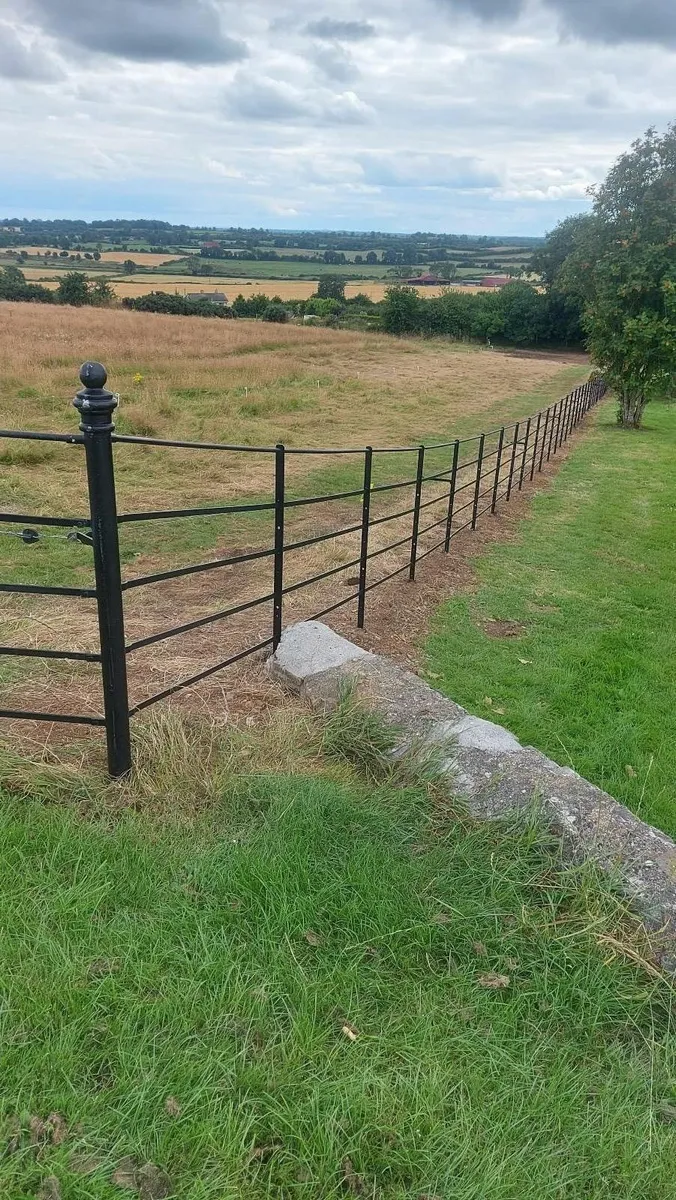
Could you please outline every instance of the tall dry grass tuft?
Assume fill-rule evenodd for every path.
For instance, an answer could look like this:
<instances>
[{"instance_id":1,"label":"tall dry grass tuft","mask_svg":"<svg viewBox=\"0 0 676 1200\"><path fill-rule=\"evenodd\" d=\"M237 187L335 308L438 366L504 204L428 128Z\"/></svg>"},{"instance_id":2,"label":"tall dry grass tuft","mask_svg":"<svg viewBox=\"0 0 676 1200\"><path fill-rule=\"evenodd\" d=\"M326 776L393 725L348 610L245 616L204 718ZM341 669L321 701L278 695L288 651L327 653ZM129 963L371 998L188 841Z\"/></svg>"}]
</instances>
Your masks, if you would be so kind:
<instances>
[{"instance_id":1,"label":"tall dry grass tuft","mask_svg":"<svg viewBox=\"0 0 676 1200\"><path fill-rule=\"evenodd\" d=\"M184 822L217 808L239 780L270 774L307 774L323 768L321 731L306 711L292 705L274 711L254 728L227 724L204 714L179 712L164 708L133 724L134 767L128 776L112 782L103 767L99 749L91 740L59 750L46 744L30 753L20 752L8 743L0 743L0 788L11 795L52 805L67 805L83 814L103 816L130 809L150 813L161 819Z\"/></svg>"}]
</instances>

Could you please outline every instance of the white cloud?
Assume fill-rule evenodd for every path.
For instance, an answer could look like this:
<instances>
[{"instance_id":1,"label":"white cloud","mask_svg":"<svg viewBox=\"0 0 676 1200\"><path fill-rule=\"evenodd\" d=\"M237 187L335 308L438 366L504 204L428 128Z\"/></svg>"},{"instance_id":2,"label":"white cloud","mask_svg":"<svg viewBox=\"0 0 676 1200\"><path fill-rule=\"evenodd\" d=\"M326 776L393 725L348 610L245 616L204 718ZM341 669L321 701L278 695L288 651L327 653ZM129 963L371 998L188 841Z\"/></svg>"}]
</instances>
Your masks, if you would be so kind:
<instances>
[{"instance_id":1,"label":"white cloud","mask_svg":"<svg viewBox=\"0 0 676 1200\"><path fill-rule=\"evenodd\" d=\"M131 20L123 31L112 28L120 6L106 0L5 0L15 5L0 37L0 115L7 116L0 154L5 208L13 214L51 212L58 202L61 215L111 215L121 212L253 225L283 218L288 225L537 233L567 213L585 207L587 186L604 175L613 158L650 124L664 126L676 110L676 56L671 48L671 0L646 0L651 39L637 32L626 13L620 23L610 0L585 0L595 20L585 18L579 0L527 0L420 0L414 10L405 0L343 0L338 17L309 0L251 0L247 6L224 0L121 0ZM561 40L562 22L576 37ZM90 52L73 53L74 40Z\"/></svg>"}]
</instances>

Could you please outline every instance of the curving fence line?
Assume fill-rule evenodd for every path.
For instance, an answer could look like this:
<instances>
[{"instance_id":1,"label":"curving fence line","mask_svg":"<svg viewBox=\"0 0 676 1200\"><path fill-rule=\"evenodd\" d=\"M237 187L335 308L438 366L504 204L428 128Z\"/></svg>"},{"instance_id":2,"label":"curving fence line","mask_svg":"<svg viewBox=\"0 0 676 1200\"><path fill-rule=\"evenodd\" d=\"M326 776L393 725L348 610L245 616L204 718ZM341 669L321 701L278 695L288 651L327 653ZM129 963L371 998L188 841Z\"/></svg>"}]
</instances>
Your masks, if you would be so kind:
<instances>
[{"instance_id":1,"label":"curving fence line","mask_svg":"<svg viewBox=\"0 0 676 1200\"><path fill-rule=\"evenodd\" d=\"M99 652L0 645L0 655L100 663L104 715L0 709L0 717L105 727L110 774L119 777L131 768L130 718L149 706L263 649L276 647L281 638L286 598L353 569L354 591L305 618L318 619L355 601L357 627L364 625L368 592L400 574L414 580L417 564L439 548L448 553L452 539L465 529L476 529L481 514L493 512L551 459L586 414L606 393L603 379L592 379L552 405L523 420L467 438L419 446L344 448L253 447L116 434L112 417L119 399L106 388L107 373L100 363L85 363L79 375L83 386L73 401L81 416L78 434L0 430L0 438L65 443L84 448L90 514L76 518L0 512L0 523L25 527L14 535L28 545L50 535L48 529L68 530L58 536L92 547L95 587L0 583L0 592L97 600ZM259 455L271 463L273 480L270 498L250 503L117 513L113 447L127 445L206 451L221 455ZM130 578L122 579L119 534L126 524L267 513L271 517L274 533L263 548ZM248 564L267 559L271 566L271 587L255 597L129 642L124 637L124 593L171 580ZM144 648L263 606L271 608L265 636L206 668L130 705L127 678L127 657ZM289 464L301 456L329 456L349 461L356 486L314 495L294 495L288 481ZM352 558L288 583L287 559L296 552L351 536L356 547ZM284 533L292 513L341 502L356 506L353 522L291 541ZM394 569L370 578L372 562L397 550L405 558ZM392 478L392 456L408 465L403 478ZM382 546L375 538L392 522L396 537ZM390 464L381 482L375 482L376 465L382 460ZM394 503L395 509L374 515L377 502ZM399 492L410 493L410 503L396 503Z\"/></svg>"}]
</instances>

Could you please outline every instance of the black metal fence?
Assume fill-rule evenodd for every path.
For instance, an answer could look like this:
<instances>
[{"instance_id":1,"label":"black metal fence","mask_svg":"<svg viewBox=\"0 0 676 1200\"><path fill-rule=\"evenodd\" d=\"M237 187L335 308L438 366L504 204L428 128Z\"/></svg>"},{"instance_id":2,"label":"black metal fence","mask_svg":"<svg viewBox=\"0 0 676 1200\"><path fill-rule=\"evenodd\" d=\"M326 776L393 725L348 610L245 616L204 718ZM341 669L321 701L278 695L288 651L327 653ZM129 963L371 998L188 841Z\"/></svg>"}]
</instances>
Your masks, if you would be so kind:
<instances>
[{"instance_id":1,"label":"black metal fence","mask_svg":"<svg viewBox=\"0 0 676 1200\"><path fill-rule=\"evenodd\" d=\"M151 705L259 651L276 647L282 635L285 603L290 596L350 570L356 571L353 592L304 617L315 620L355 601L357 626L364 627L368 592L400 574L414 581L417 564L439 548L448 553L452 539L466 529L475 529L482 514L490 512L539 473L606 390L602 379L591 380L550 406L521 421L467 438L420 446L315 449L310 448L234 446L218 443L173 440L117 434L112 418L118 398L106 389L106 370L98 363L85 363L79 375L83 386L73 401L81 416L79 435L0 430L0 438L67 443L84 447L90 515L74 518L3 512L0 522L25 526L16 536L28 545L47 535L40 527L68 529L67 538L93 547L94 588L0 582L0 592L97 600L99 648L96 652L0 645L0 655L79 661L101 664L103 715L0 709L0 717L105 726L109 772L116 777L131 767L130 718ZM265 457L274 467L271 498L248 503L117 513L113 447L125 444ZM271 539L263 548L130 578L122 579L119 532L127 523L269 513L275 526ZM156 583L258 561L267 559L272 567L271 588L258 596L130 642L125 639L123 597L127 591ZM138 650L269 604L271 616L265 635L208 667L129 705L126 659ZM308 456L333 456L350 461L356 485L316 495L294 495L288 481L289 461ZM289 542L285 531L291 512L339 502L356 505L355 520L340 528L329 528ZM341 538L354 539L354 557L289 583L287 577L288 555ZM370 564L395 551L404 560L373 579ZM409 491L412 502L375 516L375 502L394 502L400 490ZM395 539L380 546L373 538L393 522ZM394 478L391 463L413 462L404 479ZM375 465L382 459L391 465L382 482L374 482Z\"/></svg>"}]
</instances>

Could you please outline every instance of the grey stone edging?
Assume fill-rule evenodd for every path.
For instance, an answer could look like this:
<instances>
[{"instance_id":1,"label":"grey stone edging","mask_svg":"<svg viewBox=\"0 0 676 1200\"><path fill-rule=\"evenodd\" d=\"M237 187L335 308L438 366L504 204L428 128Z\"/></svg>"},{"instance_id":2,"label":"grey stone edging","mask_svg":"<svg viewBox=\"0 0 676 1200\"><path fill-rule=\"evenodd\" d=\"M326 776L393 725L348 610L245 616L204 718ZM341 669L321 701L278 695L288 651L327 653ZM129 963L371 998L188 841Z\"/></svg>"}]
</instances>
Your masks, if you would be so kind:
<instances>
[{"instance_id":1,"label":"grey stone edging","mask_svg":"<svg viewBox=\"0 0 676 1200\"><path fill-rule=\"evenodd\" d=\"M575 860L592 860L615 879L652 936L656 958L665 969L676 973L676 844L662 832L646 824L601 789L532 748L522 746L511 732L496 724L474 716L435 690L413 673L344 639L319 621L307 621L288 628L267 666L272 676L308 700L313 707L329 710L337 703L347 681L353 683L356 693L411 740L437 743L448 752L447 765L454 774L457 790L472 817L489 820L538 803L551 830L561 837L564 854Z\"/></svg>"}]
</instances>

